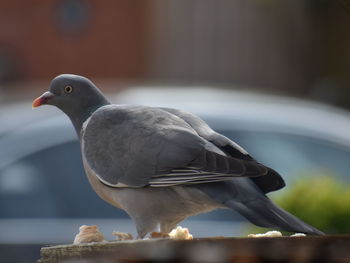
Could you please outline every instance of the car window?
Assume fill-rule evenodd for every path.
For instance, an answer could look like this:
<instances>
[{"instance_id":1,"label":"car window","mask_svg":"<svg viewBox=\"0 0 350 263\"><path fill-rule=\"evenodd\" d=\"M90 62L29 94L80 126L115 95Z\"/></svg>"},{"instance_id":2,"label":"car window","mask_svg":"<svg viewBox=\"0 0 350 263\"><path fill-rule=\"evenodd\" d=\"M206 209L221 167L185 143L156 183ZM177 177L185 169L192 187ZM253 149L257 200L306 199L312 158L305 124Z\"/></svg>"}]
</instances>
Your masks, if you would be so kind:
<instances>
[{"instance_id":1,"label":"car window","mask_svg":"<svg viewBox=\"0 0 350 263\"><path fill-rule=\"evenodd\" d=\"M291 179L305 175L318 175L323 174L339 176L350 180L348 173L350 166L350 149L344 146L319 139L295 135L264 132L246 131L232 131L225 130L219 131L235 141L247 150L255 159L264 164L273 168L283 175L284 178Z\"/></svg>"},{"instance_id":2,"label":"car window","mask_svg":"<svg viewBox=\"0 0 350 263\"><path fill-rule=\"evenodd\" d=\"M92 189L83 170L81 156L79 146L77 141L72 141L45 149L31 154L0 170L0 217L4 218L19 217L90 217L114 218L127 216L122 210L115 208L100 199Z\"/></svg>"}]
</instances>

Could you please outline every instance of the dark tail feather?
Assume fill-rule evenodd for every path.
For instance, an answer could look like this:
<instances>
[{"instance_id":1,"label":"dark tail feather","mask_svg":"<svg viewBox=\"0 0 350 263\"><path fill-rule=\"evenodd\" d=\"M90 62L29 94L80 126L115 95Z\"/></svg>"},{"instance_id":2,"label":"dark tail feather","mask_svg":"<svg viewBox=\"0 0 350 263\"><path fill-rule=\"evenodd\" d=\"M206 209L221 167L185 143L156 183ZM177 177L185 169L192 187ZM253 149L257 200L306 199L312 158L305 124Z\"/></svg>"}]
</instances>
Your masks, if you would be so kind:
<instances>
[{"instance_id":1,"label":"dark tail feather","mask_svg":"<svg viewBox=\"0 0 350 263\"><path fill-rule=\"evenodd\" d=\"M250 221L258 226L277 229L292 232L304 233L308 234L317 235L324 235L324 233L313 227L305 223L296 217L279 207L273 203L267 198L262 198L249 202L238 202L233 200L229 200L225 202L228 207L235 210L245 217Z\"/></svg>"}]
</instances>

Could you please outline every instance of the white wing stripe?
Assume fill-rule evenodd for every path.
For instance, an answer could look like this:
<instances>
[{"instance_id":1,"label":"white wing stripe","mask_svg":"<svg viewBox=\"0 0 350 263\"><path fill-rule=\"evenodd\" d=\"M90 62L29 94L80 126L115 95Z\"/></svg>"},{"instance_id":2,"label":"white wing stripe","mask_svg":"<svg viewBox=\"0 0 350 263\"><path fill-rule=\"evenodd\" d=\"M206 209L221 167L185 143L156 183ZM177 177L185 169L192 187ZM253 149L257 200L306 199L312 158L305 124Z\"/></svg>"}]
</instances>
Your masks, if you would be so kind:
<instances>
[{"instance_id":1,"label":"white wing stripe","mask_svg":"<svg viewBox=\"0 0 350 263\"><path fill-rule=\"evenodd\" d=\"M235 175L221 174L203 173L197 174L199 173L196 174L180 176L172 176L166 175L162 177L152 178L151 179L149 183L151 187L164 187L185 184L191 184L206 183L222 181L229 180L236 176Z\"/></svg>"},{"instance_id":2,"label":"white wing stripe","mask_svg":"<svg viewBox=\"0 0 350 263\"><path fill-rule=\"evenodd\" d=\"M231 178L214 178L216 179L206 180L200 180L184 182L167 182L151 183L150 186L153 187L166 187L180 185L180 184L185 185L195 184L208 183L223 181L230 179Z\"/></svg>"},{"instance_id":3,"label":"white wing stripe","mask_svg":"<svg viewBox=\"0 0 350 263\"><path fill-rule=\"evenodd\" d=\"M182 176L170 176L154 178L151 179L150 182L157 182L176 181L180 181L197 180L215 178L227 178L227 177L231 178L234 176L230 175L222 174L223 175L211 174L205 174L201 175Z\"/></svg>"}]
</instances>

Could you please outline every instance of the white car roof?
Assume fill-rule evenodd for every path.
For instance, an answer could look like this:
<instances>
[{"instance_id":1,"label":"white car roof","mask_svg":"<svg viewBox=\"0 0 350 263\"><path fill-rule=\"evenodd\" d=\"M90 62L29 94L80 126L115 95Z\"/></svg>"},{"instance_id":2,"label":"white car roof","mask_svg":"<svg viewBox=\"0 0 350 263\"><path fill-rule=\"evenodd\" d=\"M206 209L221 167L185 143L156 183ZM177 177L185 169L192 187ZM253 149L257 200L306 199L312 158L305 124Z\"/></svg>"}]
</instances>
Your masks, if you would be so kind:
<instances>
[{"instance_id":1,"label":"white car roof","mask_svg":"<svg viewBox=\"0 0 350 263\"><path fill-rule=\"evenodd\" d=\"M249 92L213 89L208 87L198 87L194 88L174 87L170 88L158 87L152 88L138 87L133 89L128 89L114 97L114 101L131 104L140 104L156 106L174 107L198 114L203 117L212 118L217 129L223 129L236 126L241 125L243 130L262 130L296 134L307 136L316 137L350 146L350 112L333 106L315 102L282 96L266 95L253 92ZM215 122L215 118L220 116L220 121Z\"/></svg>"}]
</instances>

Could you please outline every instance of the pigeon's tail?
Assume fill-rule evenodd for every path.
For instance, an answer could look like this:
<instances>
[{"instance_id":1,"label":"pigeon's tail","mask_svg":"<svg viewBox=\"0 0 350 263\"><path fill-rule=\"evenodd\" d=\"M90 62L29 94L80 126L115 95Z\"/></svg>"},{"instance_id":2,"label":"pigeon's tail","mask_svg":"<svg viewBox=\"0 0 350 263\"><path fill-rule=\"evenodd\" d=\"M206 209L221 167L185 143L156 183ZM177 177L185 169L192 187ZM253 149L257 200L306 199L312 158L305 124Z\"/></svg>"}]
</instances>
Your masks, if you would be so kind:
<instances>
[{"instance_id":1,"label":"pigeon's tail","mask_svg":"<svg viewBox=\"0 0 350 263\"><path fill-rule=\"evenodd\" d=\"M281 208L276 205L270 200L267 198L262 198L253 201L247 202L239 202L232 200L225 202L225 205L235 210L257 226L270 228L277 229L290 232L303 233L315 235L324 235L324 233L313 227L304 222Z\"/></svg>"},{"instance_id":2,"label":"pigeon's tail","mask_svg":"<svg viewBox=\"0 0 350 263\"><path fill-rule=\"evenodd\" d=\"M305 223L296 217L276 205L248 178L236 178L228 181L206 184L200 184L195 187L201 190L216 201L238 212L250 221L258 226L277 229L292 232L303 233L317 235L323 235L324 233Z\"/></svg>"}]
</instances>

